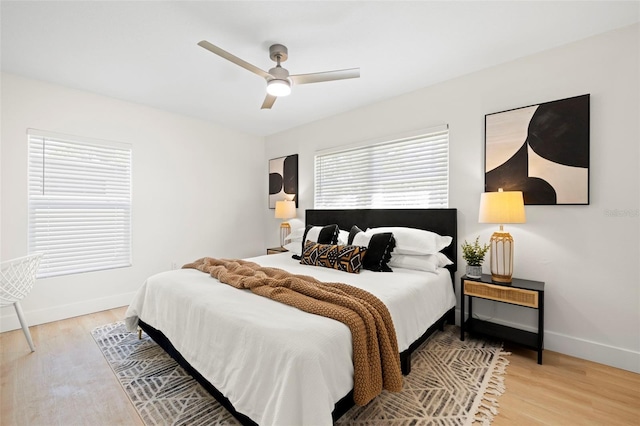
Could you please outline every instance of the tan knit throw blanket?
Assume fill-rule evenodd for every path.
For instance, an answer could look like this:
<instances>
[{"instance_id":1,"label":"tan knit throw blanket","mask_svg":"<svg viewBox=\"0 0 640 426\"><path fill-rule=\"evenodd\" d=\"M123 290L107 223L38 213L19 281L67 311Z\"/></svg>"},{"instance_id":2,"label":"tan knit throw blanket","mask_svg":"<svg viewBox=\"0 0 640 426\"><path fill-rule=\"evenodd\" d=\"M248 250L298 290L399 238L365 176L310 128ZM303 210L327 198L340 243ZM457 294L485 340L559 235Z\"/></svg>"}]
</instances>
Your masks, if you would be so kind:
<instances>
[{"instance_id":1,"label":"tan knit throw blanket","mask_svg":"<svg viewBox=\"0 0 640 426\"><path fill-rule=\"evenodd\" d=\"M331 318L344 323L351 331L353 343L354 383L354 402L359 405L365 405L380 393L383 387L388 391L399 392L402 387L402 377L397 342L393 323L387 307L375 296L363 290L341 283L323 283L312 277L292 274L277 268L262 267L255 263L242 260L216 259L205 257L182 267L196 269L208 273L219 281L240 289L249 289L254 293L286 304L307 312Z\"/></svg>"}]
</instances>

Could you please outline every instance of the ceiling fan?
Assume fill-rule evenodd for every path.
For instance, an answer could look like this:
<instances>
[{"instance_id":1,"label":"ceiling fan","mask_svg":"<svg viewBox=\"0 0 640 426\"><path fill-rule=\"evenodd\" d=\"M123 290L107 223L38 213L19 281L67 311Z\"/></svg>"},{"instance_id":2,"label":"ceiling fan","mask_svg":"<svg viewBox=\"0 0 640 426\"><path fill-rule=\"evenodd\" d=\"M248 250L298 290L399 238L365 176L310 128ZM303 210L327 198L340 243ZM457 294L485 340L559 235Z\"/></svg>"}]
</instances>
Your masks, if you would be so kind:
<instances>
[{"instance_id":1,"label":"ceiling fan","mask_svg":"<svg viewBox=\"0 0 640 426\"><path fill-rule=\"evenodd\" d=\"M270 109L273 105L277 97L290 95L292 85L297 84L307 84L360 77L360 69L356 68L304 74L290 75L287 69L282 67L280 64L288 59L288 50L285 45L277 44L270 46L269 50L270 58L276 62L276 66L272 68L267 72L204 40L198 43L198 45L225 59L230 61L264 78L267 83L267 94L261 108L264 109Z\"/></svg>"}]
</instances>

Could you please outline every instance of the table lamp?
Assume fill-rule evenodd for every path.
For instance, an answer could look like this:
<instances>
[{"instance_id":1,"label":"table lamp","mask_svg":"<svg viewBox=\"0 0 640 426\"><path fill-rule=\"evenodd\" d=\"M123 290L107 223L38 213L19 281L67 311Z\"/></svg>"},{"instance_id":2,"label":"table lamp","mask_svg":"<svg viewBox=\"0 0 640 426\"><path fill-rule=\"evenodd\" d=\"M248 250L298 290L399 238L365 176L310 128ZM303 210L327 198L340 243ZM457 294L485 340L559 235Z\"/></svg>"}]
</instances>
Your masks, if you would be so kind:
<instances>
[{"instance_id":1,"label":"table lamp","mask_svg":"<svg viewBox=\"0 0 640 426\"><path fill-rule=\"evenodd\" d=\"M497 192L490 192L482 193L481 197L479 213L479 223L489 223L500 224L500 229L492 234L490 241L490 259L492 280L496 282L505 283L511 283L513 272L513 261L514 241L511 235L503 230L503 224L508 223L525 223L526 219L524 206L523 193L520 191L503 191L501 187Z\"/></svg>"},{"instance_id":2,"label":"table lamp","mask_svg":"<svg viewBox=\"0 0 640 426\"><path fill-rule=\"evenodd\" d=\"M285 220L296 217L296 206L294 201L282 200L284 201L276 201L275 210L275 218L280 219L284 219L280 226L280 247L284 246L284 239L291 231L290 224Z\"/></svg>"}]
</instances>

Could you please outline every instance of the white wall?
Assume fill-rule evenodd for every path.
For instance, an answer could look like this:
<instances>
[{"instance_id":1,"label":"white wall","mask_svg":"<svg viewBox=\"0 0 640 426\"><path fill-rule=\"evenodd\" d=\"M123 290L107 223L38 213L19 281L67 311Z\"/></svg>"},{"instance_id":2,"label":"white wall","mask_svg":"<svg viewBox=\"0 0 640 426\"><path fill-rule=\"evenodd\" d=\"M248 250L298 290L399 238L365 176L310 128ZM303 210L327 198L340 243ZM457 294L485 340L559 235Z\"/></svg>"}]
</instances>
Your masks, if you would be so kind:
<instances>
[{"instance_id":1,"label":"white wall","mask_svg":"<svg viewBox=\"0 0 640 426\"><path fill-rule=\"evenodd\" d=\"M266 158L299 153L300 217L306 208L313 208L313 157L316 150L389 136L444 123L450 125L450 206L458 209L459 243L479 236L486 242L497 226L477 223L479 198L484 186L484 114L591 93L590 174L590 206L526 206L527 224L507 226L515 241L515 277L546 281L545 348L634 371L640 372L640 306L639 251L640 231L638 214L640 187L639 165L640 115L639 26L635 25L474 73L395 98L268 137ZM483 301L478 301L479 312L500 322L511 323L534 330L537 325L535 311ZM277 240L277 222L267 216L266 240L274 245ZM631 215L614 217L610 213L615 210L626 211ZM464 261L459 257L459 271L464 271Z\"/></svg>"},{"instance_id":2,"label":"white wall","mask_svg":"<svg viewBox=\"0 0 640 426\"><path fill-rule=\"evenodd\" d=\"M129 143L133 145L133 267L37 280L32 292L22 303L28 322L33 325L128 304L137 289L150 274L170 269L174 262L178 266L204 256L248 257L264 253L263 222L257 211L266 210L266 167L263 138L235 132L213 124L97 95L2 73L1 157L1 247L3 260L25 255L27 248L27 128ZM1 309L1 330L5 331L19 326L12 307Z\"/></svg>"}]
</instances>

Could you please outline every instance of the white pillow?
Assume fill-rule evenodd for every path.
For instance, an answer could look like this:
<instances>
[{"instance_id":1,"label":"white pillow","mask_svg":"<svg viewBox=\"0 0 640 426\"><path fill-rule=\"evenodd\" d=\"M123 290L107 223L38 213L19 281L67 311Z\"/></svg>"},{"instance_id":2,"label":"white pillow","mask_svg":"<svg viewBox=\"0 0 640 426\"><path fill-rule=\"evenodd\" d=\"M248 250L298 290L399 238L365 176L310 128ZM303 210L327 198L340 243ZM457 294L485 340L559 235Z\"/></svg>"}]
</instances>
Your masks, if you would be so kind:
<instances>
[{"instance_id":1,"label":"white pillow","mask_svg":"<svg viewBox=\"0 0 640 426\"><path fill-rule=\"evenodd\" d=\"M423 255L419 256L409 255L401 255L393 254L391 259L388 264L393 268L402 268L423 271L435 273L438 266L438 260L435 255Z\"/></svg>"},{"instance_id":2,"label":"white pillow","mask_svg":"<svg viewBox=\"0 0 640 426\"><path fill-rule=\"evenodd\" d=\"M337 244L340 245L348 245L348 242L349 232L341 229L339 231L338 240Z\"/></svg>"},{"instance_id":3,"label":"white pillow","mask_svg":"<svg viewBox=\"0 0 640 426\"><path fill-rule=\"evenodd\" d=\"M302 240L305 229L303 226L302 228L298 228L291 231L291 233L286 236L284 240L286 241L290 241L295 242L293 241L301 242Z\"/></svg>"},{"instance_id":4,"label":"white pillow","mask_svg":"<svg viewBox=\"0 0 640 426\"><path fill-rule=\"evenodd\" d=\"M396 243L393 255L399 254L412 255L426 255L438 253L444 248L450 245L452 241L452 237L448 236L440 236L439 234L429 231L412 228L402 227L381 227L379 228L371 228L367 229L367 233L378 233L389 232L393 233Z\"/></svg>"},{"instance_id":5,"label":"white pillow","mask_svg":"<svg viewBox=\"0 0 640 426\"><path fill-rule=\"evenodd\" d=\"M394 254L389 262L389 266L435 273L437 269L454 263L442 253L435 253L437 254L425 255L402 255Z\"/></svg>"},{"instance_id":6,"label":"white pillow","mask_svg":"<svg viewBox=\"0 0 640 426\"><path fill-rule=\"evenodd\" d=\"M305 228L305 224L304 221L297 218L291 218L293 219L288 219L287 221L291 227L292 231L296 229L302 228L303 229Z\"/></svg>"},{"instance_id":7,"label":"white pillow","mask_svg":"<svg viewBox=\"0 0 640 426\"><path fill-rule=\"evenodd\" d=\"M438 258L438 267L445 267L453 264L453 260L452 262L444 253L439 252L434 255Z\"/></svg>"},{"instance_id":8,"label":"white pillow","mask_svg":"<svg viewBox=\"0 0 640 426\"><path fill-rule=\"evenodd\" d=\"M289 243L284 245L283 247L294 254L298 255L299 257L301 254L301 242L300 244L301 238L300 240L292 242Z\"/></svg>"}]
</instances>

